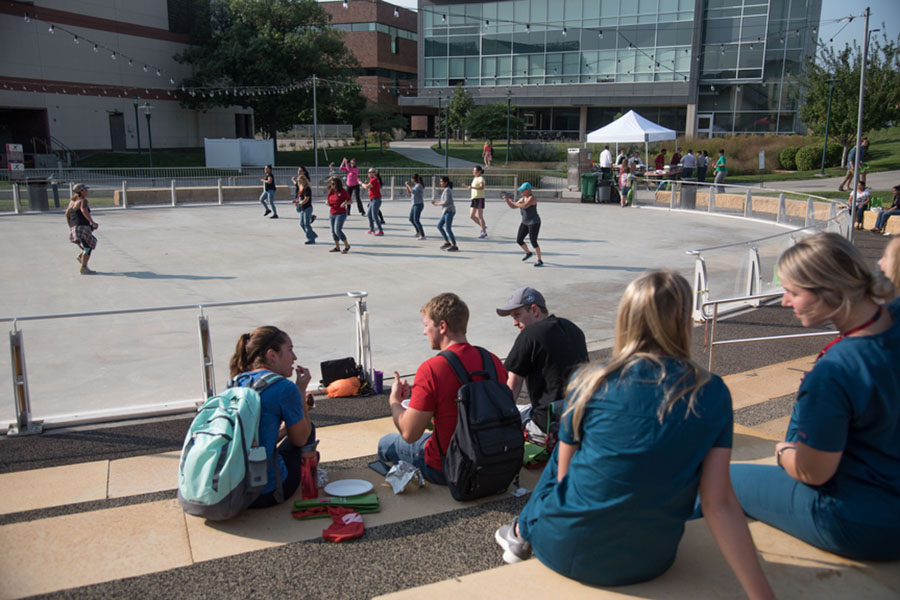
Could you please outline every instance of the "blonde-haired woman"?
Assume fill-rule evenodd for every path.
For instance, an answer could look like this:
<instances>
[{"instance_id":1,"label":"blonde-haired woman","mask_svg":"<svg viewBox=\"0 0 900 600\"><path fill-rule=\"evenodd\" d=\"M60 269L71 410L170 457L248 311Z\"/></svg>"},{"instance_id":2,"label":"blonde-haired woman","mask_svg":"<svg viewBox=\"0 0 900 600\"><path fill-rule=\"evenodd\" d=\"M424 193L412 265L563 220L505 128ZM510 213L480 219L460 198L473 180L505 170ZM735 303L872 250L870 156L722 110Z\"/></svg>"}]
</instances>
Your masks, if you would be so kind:
<instances>
[{"instance_id":1,"label":"blonde-haired woman","mask_svg":"<svg viewBox=\"0 0 900 600\"><path fill-rule=\"evenodd\" d=\"M895 291L900 291L900 237L895 237L889 242L884 251L882 258L878 260L878 265L886 277L891 280L895 287Z\"/></svg>"},{"instance_id":2,"label":"blonde-haired woman","mask_svg":"<svg viewBox=\"0 0 900 600\"><path fill-rule=\"evenodd\" d=\"M785 290L782 305L791 307L804 327L821 327L830 321L841 334L826 345L799 387L785 439L774 447L777 466L735 465L731 471L733 485L745 513L820 548L851 558L870 560L900 560L900 369L896 368L900 350L900 301L884 307L879 301L895 298L894 285L879 273L873 273L857 249L847 240L833 232L808 236L784 252L775 266Z\"/></svg>"},{"instance_id":3,"label":"blonde-haired woman","mask_svg":"<svg viewBox=\"0 0 900 600\"><path fill-rule=\"evenodd\" d=\"M692 290L684 278L674 272L658 271L643 275L628 285L619 307L613 357L609 362L584 365L569 384L557 447L529 501L515 523L500 528L494 537L504 549L505 562L518 562L533 551L540 561L563 575L594 585L624 585L652 579L666 571L673 563L686 521L692 517L698 490L710 528L722 552L750 598L772 598L772 592L761 569L747 525L730 484L728 472L732 440L732 411L730 393L721 379L690 360Z\"/></svg>"}]
</instances>

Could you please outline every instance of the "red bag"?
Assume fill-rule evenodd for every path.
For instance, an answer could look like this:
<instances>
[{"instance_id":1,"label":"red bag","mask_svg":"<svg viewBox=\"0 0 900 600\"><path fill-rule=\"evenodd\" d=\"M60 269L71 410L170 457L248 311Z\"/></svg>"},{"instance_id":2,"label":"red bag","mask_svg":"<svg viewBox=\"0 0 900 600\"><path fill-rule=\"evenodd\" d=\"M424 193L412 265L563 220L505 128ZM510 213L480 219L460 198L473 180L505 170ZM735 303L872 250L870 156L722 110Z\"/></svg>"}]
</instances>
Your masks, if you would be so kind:
<instances>
[{"instance_id":1,"label":"red bag","mask_svg":"<svg viewBox=\"0 0 900 600\"><path fill-rule=\"evenodd\" d=\"M364 522L362 516L357 512L345 507L339 506L329 506L328 511L333 521L331 525L323 531L323 539L334 542L340 542L361 537L364 532Z\"/></svg>"},{"instance_id":2,"label":"red bag","mask_svg":"<svg viewBox=\"0 0 900 600\"><path fill-rule=\"evenodd\" d=\"M301 493L303 499L309 499L318 497L318 474L317 469L318 457L317 453L313 455L301 457Z\"/></svg>"}]
</instances>

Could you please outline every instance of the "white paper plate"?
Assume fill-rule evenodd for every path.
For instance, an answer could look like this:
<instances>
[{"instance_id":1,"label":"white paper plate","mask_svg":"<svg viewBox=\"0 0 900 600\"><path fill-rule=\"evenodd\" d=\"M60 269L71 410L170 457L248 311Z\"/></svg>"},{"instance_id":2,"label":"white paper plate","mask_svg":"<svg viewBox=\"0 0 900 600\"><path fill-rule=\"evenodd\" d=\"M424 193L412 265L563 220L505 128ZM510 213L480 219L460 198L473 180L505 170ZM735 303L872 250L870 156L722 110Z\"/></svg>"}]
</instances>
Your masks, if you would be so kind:
<instances>
[{"instance_id":1,"label":"white paper plate","mask_svg":"<svg viewBox=\"0 0 900 600\"><path fill-rule=\"evenodd\" d=\"M401 403L404 409L408 409L410 404L410 399L408 398L406 399L404 399Z\"/></svg>"},{"instance_id":2,"label":"white paper plate","mask_svg":"<svg viewBox=\"0 0 900 600\"><path fill-rule=\"evenodd\" d=\"M325 493L331 496L342 496L340 497L354 496L367 493L374 488L373 484L369 481L357 479L346 479L332 482L326 485L324 489Z\"/></svg>"}]
</instances>

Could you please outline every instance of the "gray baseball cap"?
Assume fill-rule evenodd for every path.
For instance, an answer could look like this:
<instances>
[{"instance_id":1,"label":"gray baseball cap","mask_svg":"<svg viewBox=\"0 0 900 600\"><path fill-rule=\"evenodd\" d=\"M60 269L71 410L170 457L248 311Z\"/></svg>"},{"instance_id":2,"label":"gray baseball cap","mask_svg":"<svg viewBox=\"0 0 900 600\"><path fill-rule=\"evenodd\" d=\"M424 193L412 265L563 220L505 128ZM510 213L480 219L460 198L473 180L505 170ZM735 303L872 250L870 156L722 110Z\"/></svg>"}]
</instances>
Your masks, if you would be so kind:
<instances>
[{"instance_id":1,"label":"gray baseball cap","mask_svg":"<svg viewBox=\"0 0 900 600\"><path fill-rule=\"evenodd\" d=\"M546 304L544 298L540 292L530 287L525 287L515 290L508 300L506 305L496 309L497 314L504 317L509 315L512 311L525 305L529 305L534 304L546 308Z\"/></svg>"}]
</instances>

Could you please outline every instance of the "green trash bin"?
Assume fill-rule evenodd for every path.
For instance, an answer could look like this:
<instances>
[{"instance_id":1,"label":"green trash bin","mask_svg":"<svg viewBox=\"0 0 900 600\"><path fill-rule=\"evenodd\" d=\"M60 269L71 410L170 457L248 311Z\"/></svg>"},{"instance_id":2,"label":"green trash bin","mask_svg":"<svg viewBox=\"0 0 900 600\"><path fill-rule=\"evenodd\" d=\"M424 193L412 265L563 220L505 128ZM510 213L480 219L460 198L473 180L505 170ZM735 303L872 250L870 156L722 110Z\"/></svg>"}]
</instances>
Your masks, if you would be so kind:
<instances>
[{"instance_id":1,"label":"green trash bin","mask_svg":"<svg viewBox=\"0 0 900 600\"><path fill-rule=\"evenodd\" d=\"M597 173L592 172L590 173L582 173L581 178L581 199L583 203L587 202L592 203L596 203L596 194L598 175Z\"/></svg>"}]
</instances>

